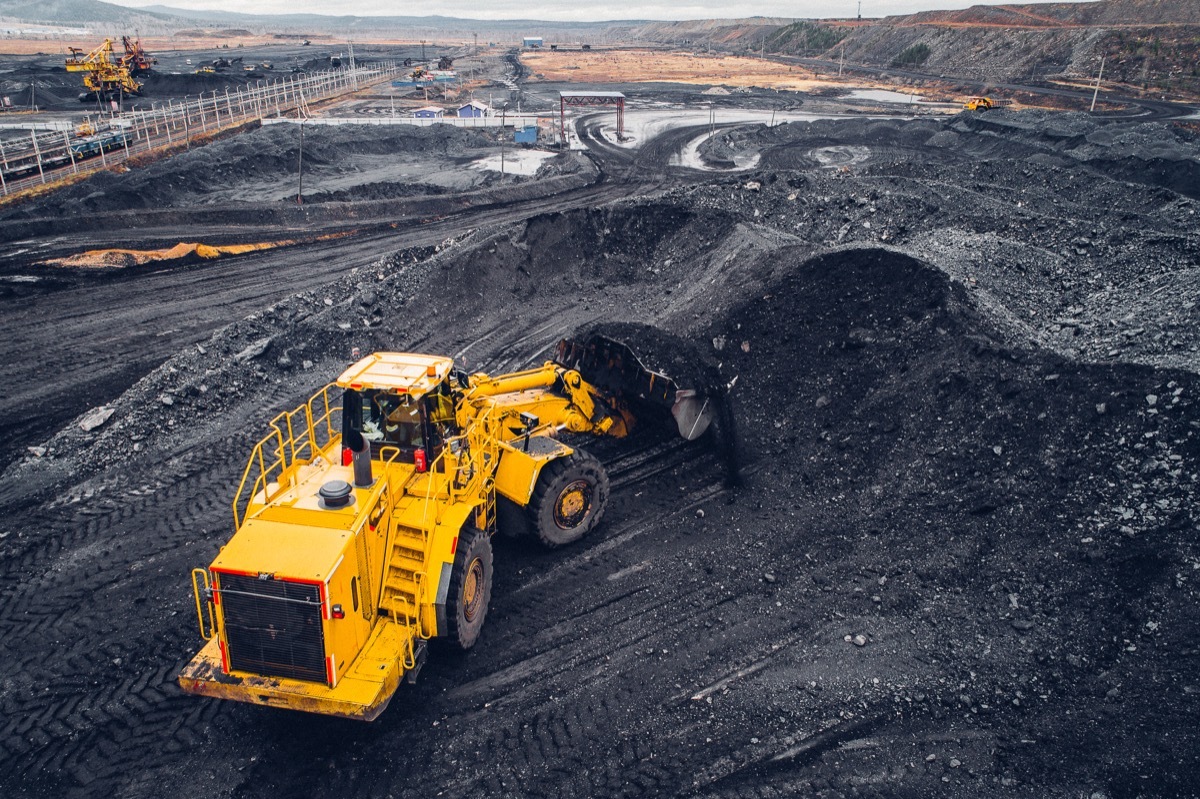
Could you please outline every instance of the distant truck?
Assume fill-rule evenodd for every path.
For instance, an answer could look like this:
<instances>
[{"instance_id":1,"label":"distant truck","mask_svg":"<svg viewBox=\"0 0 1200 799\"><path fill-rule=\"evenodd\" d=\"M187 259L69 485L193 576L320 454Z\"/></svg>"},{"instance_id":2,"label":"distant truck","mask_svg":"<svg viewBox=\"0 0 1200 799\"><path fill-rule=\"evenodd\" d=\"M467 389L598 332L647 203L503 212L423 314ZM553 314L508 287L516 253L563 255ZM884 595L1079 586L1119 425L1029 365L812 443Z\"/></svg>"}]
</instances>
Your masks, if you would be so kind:
<instances>
[{"instance_id":1,"label":"distant truck","mask_svg":"<svg viewBox=\"0 0 1200 799\"><path fill-rule=\"evenodd\" d=\"M999 99L981 96L968 99L964 104L964 109L972 111L982 111L1011 106L1014 101L1007 99Z\"/></svg>"}]
</instances>

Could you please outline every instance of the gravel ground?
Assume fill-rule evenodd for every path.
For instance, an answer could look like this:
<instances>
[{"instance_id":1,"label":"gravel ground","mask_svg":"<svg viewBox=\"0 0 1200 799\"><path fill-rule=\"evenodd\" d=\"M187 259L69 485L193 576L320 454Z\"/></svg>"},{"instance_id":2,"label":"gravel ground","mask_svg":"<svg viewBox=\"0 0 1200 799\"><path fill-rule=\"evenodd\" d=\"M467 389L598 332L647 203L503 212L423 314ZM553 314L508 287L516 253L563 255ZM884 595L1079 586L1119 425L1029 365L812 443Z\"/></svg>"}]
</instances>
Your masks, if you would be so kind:
<instances>
[{"instance_id":1,"label":"gravel ground","mask_svg":"<svg viewBox=\"0 0 1200 799\"><path fill-rule=\"evenodd\" d=\"M0 629L1 787L28 796L298 795L675 796L1187 796L1200 794L1196 504L1200 481L1199 249L1195 185L1131 178L1126 159L1162 158L1184 172L1197 157L1190 128L1148 126L1076 131L1074 117L997 115L979 119L822 123L731 131L711 152L717 161L741 147L762 153L756 172L707 175L597 150L599 175L628 193L649 182L653 193L497 224L463 225L444 241L394 252L293 295L284 291L149 370L90 419L83 415L9 465L0 481ZM593 538L551 553L524 541L497 541L494 601L478 647L464 657L441 650L377 723L364 726L181 696L172 679L196 647L186 569L206 563L229 534L228 502L248 449L267 419L331 379L359 347L449 353L469 369L509 370L542 360L558 338L582 326L646 321L694 343L728 383L744 454L745 486L734 489L708 439L685 446L660 437L591 445L613 476L611 508ZM45 287L0 298L11 306L64 295L68 288Z\"/></svg>"}]
</instances>

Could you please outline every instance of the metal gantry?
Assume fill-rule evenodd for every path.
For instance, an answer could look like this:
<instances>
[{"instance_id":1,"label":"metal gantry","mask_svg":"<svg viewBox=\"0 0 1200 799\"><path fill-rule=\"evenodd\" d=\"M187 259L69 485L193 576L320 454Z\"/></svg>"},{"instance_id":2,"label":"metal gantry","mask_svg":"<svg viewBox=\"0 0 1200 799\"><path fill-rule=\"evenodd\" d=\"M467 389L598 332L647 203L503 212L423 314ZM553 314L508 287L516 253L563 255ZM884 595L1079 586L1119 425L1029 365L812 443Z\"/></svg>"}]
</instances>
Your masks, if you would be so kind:
<instances>
[{"instance_id":1,"label":"metal gantry","mask_svg":"<svg viewBox=\"0 0 1200 799\"><path fill-rule=\"evenodd\" d=\"M617 136L619 141L624 139L623 122L624 124L625 96L619 92L603 91L581 92L560 92L560 123L562 139L565 145L567 139L565 121L565 110L567 106L578 107L615 106L617 111Z\"/></svg>"}]
</instances>

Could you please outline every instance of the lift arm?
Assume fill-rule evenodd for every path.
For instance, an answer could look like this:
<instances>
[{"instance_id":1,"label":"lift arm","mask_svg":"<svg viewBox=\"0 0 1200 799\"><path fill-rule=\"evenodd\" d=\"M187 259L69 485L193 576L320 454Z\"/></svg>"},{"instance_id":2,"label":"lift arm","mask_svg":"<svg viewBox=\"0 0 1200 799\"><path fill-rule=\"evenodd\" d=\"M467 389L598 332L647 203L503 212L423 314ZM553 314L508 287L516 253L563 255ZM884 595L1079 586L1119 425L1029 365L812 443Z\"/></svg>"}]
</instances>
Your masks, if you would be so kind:
<instances>
[{"instance_id":1,"label":"lift arm","mask_svg":"<svg viewBox=\"0 0 1200 799\"><path fill-rule=\"evenodd\" d=\"M632 420L616 400L583 379L579 372L548 361L542 367L495 377L482 374L472 375L464 406L478 405L471 400L493 399L495 405L503 409L505 417L518 416L522 413L531 413L537 416L542 426L562 426L573 432L622 437L628 433Z\"/></svg>"}]
</instances>

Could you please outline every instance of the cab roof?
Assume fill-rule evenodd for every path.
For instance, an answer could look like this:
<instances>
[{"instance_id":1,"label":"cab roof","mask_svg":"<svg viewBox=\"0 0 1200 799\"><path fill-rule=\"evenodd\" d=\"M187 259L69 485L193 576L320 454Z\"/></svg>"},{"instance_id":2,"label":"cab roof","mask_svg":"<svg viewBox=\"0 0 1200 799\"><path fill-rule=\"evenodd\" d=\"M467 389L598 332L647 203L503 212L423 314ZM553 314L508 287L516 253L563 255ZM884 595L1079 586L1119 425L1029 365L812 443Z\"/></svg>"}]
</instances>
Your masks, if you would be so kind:
<instances>
[{"instance_id":1,"label":"cab roof","mask_svg":"<svg viewBox=\"0 0 1200 799\"><path fill-rule=\"evenodd\" d=\"M405 353L378 352L366 357L346 369L336 381L339 387L358 389L386 389L419 397L424 395L444 380L454 365L453 359L447 357Z\"/></svg>"}]
</instances>

